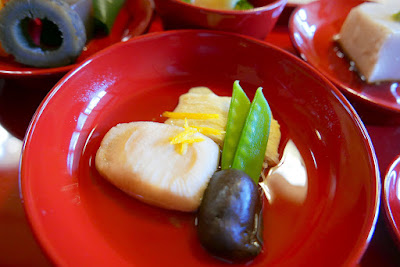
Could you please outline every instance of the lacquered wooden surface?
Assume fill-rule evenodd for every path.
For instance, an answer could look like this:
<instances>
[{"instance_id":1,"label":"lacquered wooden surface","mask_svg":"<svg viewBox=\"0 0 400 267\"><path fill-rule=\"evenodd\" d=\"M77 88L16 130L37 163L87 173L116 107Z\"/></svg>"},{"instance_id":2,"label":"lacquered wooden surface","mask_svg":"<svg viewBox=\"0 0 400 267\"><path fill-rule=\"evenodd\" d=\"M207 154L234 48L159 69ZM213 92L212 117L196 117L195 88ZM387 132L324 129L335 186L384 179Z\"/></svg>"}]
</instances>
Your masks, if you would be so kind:
<instances>
[{"instance_id":1,"label":"lacquered wooden surface","mask_svg":"<svg viewBox=\"0 0 400 267\"><path fill-rule=\"evenodd\" d=\"M47 266L51 265L39 247L34 238L25 217L19 194L18 175L19 159L24 133L31 117L39 104L47 92L48 88L38 88L34 90L20 86L20 82L0 79L0 265L15 266ZM382 178L389 164L400 151L400 125L388 125L386 120L378 113L370 113L360 108L361 116L364 121L373 143L377 154ZM400 266L400 252L391 236L389 226L385 220L384 211L382 207L376 229L369 246L361 261L359 266ZM265 40L290 52L295 53L290 41L287 27L281 24L277 26L271 34ZM156 16L149 30L151 32L163 30L159 20ZM336 252L332 250L332 258ZM355 100L355 108L357 104Z\"/></svg>"}]
</instances>

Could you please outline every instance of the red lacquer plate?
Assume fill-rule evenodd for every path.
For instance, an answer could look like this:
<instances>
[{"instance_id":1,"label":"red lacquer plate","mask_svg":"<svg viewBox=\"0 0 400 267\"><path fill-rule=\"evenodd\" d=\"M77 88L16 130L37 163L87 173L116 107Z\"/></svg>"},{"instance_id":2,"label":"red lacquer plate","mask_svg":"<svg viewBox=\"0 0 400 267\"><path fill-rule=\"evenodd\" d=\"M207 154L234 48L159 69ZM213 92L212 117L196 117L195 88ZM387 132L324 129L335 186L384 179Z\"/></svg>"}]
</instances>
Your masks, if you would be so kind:
<instances>
[{"instance_id":1,"label":"red lacquer plate","mask_svg":"<svg viewBox=\"0 0 400 267\"><path fill-rule=\"evenodd\" d=\"M329 81L295 56L266 43L238 35L212 31L183 30L151 34L115 45L92 57L70 72L56 85L37 110L26 135L21 162L20 177L21 190L27 215L40 244L56 265L107 266L225 266L226 264L210 256L201 246L196 235L195 214L168 211L147 205L127 195L104 180L95 169L94 156L105 133L116 123L134 121L162 121L160 114L177 106L179 96L195 86L207 86L219 95L231 96L233 81L238 79L251 100L258 86L262 86L275 118L280 122L283 140L291 139L296 144L306 164L308 176L308 188L305 200L302 204L290 202L278 196L273 204L264 203L264 251L248 266L297 266L313 264L317 266L346 266L358 263L374 231L379 206L380 182L376 158L368 135L361 121L347 101Z\"/></svg>"},{"instance_id":2,"label":"red lacquer plate","mask_svg":"<svg viewBox=\"0 0 400 267\"><path fill-rule=\"evenodd\" d=\"M144 33L151 21L152 15L153 15L154 5L152 0L127 0L116 19L111 32L108 36L96 36L89 41L76 61L76 64L53 68L36 68L23 65L14 61L13 56L4 57L0 57L0 78L16 78L26 76L30 77L56 75L64 74L95 53L115 43L128 40L130 38Z\"/></svg>"},{"instance_id":3,"label":"red lacquer plate","mask_svg":"<svg viewBox=\"0 0 400 267\"><path fill-rule=\"evenodd\" d=\"M302 58L320 71L337 86L345 95L353 98L374 107L383 108L384 110L396 113L400 112L400 87L398 82L383 82L379 84L369 84L362 80L357 73L350 68L350 63L346 57L344 57L338 45L333 39L334 35L340 32L341 27L350 10L365 1L359 0L349 0L347 1L317 1L297 8L293 13L290 19L289 24L290 36L293 44Z\"/></svg>"},{"instance_id":4,"label":"red lacquer plate","mask_svg":"<svg viewBox=\"0 0 400 267\"><path fill-rule=\"evenodd\" d=\"M384 182L383 193L383 199L387 220L391 227L394 238L397 242L397 243L400 248L400 181L399 177L400 173L400 154L390 165L386 173Z\"/></svg>"}]
</instances>

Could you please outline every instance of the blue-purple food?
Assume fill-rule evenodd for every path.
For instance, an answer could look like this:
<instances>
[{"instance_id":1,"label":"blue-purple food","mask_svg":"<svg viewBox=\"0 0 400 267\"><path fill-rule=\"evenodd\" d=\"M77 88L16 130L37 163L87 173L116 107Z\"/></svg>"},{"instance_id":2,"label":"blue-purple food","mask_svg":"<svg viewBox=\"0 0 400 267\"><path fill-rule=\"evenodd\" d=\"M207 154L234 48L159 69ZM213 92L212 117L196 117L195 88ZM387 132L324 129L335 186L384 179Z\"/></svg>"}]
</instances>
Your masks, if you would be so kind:
<instances>
[{"instance_id":1,"label":"blue-purple food","mask_svg":"<svg viewBox=\"0 0 400 267\"><path fill-rule=\"evenodd\" d=\"M82 1L87 2L86 13L81 16L86 16L90 12L91 0L81 0L71 4L61 0L10 0L0 12L0 42L4 50L9 54L13 55L16 61L23 64L36 67L56 67L66 65L73 63L80 54L86 42L87 38L85 24L79 14L74 9L74 4L85 5ZM40 19L43 25L42 31L45 31L39 45L34 42L29 33L29 26L33 23L35 19Z\"/></svg>"},{"instance_id":2,"label":"blue-purple food","mask_svg":"<svg viewBox=\"0 0 400 267\"><path fill-rule=\"evenodd\" d=\"M99 32L109 34L113 25L117 15L124 4L125 0L10 0L5 3L4 7L0 8L0 43L1 51L3 56L12 55L16 61L25 65L35 67L58 67L68 65L74 63L84 49L89 39Z\"/></svg>"}]
</instances>

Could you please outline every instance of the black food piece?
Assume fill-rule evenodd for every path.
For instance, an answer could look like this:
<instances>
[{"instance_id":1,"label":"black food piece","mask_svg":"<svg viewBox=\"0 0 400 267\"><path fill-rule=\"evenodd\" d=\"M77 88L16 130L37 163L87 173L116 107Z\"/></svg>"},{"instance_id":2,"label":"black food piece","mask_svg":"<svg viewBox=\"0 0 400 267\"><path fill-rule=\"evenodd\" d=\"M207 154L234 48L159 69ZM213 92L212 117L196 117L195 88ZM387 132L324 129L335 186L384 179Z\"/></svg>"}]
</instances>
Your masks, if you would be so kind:
<instances>
[{"instance_id":1,"label":"black food piece","mask_svg":"<svg viewBox=\"0 0 400 267\"><path fill-rule=\"evenodd\" d=\"M8 2L0 12L0 42L6 52L13 55L16 61L23 64L36 67L58 67L74 63L75 59L81 54L87 40L86 29L89 14L91 11L91 0L69 0L69 2L58 0L13 0ZM41 20L42 26L40 40L40 44L37 44L30 35L29 26L36 20Z\"/></svg>"},{"instance_id":2,"label":"black food piece","mask_svg":"<svg viewBox=\"0 0 400 267\"><path fill-rule=\"evenodd\" d=\"M203 198L198 214L197 229L199 238L201 243L209 252L218 257L231 262L241 262L250 260L259 254L262 250L262 228L261 217L262 204L258 187L252 179L247 174L242 171L233 169L227 169L215 173L211 179L205 192Z\"/></svg>"}]
</instances>

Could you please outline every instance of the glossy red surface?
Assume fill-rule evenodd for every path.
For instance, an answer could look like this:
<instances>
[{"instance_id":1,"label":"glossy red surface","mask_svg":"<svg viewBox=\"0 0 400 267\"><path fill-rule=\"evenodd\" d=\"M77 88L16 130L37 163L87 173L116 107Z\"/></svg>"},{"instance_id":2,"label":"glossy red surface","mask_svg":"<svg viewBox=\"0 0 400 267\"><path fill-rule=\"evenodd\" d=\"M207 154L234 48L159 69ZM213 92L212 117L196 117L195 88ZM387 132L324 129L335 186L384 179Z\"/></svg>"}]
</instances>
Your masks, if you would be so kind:
<instances>
[{"instance_id":1,"label":"glossy red surface","mask_svg":"<svg viewBox=\"0 0 400 267\"><path fill-rule=\"evenodd\" d=\"M152 0L127 0L124 6L121 10L116 19L114 25L110 34L106 36L97 36L90 40L78 58L76 64L54 68L34 68L20 64L14 61L12 56L4 57L0 57L0 78L34 78L37 76L55 76L59 78L77 65L82 62L95 53L113 44L144 33L151 21L153 13L153 4ZM28 81L25 85L29 85Z\"/></svg>"},{"instance_id":2,"label":"glossy red surface","mask_svg":"<svg viewBox=\"0 0 400 267\"><path fill-rule=\"evenodd\" d=\"M223 10L218 10L199 7L191 4L186 3L181 0L155 0L156 9L162 20L165 28L170 29L177 29L194 28L218 30L233 32L246 35L260 39L264 39L273 28L277 22L278 18L285 6L288 0L253 0L249 1L255 5L255 9L241 11Z\"/></svg>"},{"instance_id":3,"label":"glossy red surface","mask_svg":"<svg viewBox=\"0 0 400 267\"><path fill-rule=\"evenodd\" d=\"M175 31L139 37L129 42L119 44L100 53L62 79L46 98L38 110L27 133L21 164L21 187L26 211L40 243L56 265L105 265L174 266L178 263L187 266L214 266L225 265L204 251L197 240L194 223L195 215L168 211L149 206L129 197L102 179L95 169L93 160L101 139L108 130L117 123L140 120L161 120L160 113L175 108L179 96L191 87L202 85L212 88L218 95L230 95L233 81L239 79L251 98L258 86L262 86L275 117L280 122L284 139L290 138L295 142L305 160L308 172L309 186L306 200L301 206L281 200L265 207L264 216L265 251L250 264L254 266L288 266L303 265L312 262L317 266L335 266L352 265L358 262L371 238L376 223L380 192L380 182L377 163L369 138L359 118L338 90L301 60L288 53L262 42L224 33L201 31Z\"/></svg>"},{"instance_id":4,"label":"glossy red surface","mask_svg":"<svg viewBox=\"0 0 400 267\"><path fill-rule=\"evenodd\" d=\"M344 21L352 7L364 2L361 0L342 0L340 1L317 1L297 8L293 13L289 23L290 36L294 45L301 57L320 71L341 89L344 94L353 99L369 106L373 109L382 109L385 111L389 111L397 118L400 114L400 87L398 82L383 82L379 84L369 84L362 80L358 74L354 71L350 70L350 64L347 58L343 57L339 47L333 39L334 35L339 32Z\"/></svg>"},{"instance_id":5,"label":"glossy red surface","mask_svg":"<svg viewBox=\"0 0 400 267\"><path fill-rule=\"evenodd\" d=\"M49 90L38 86L36 91L21 83L20 79L15 79L11 88L7 86L7 82L0 78L0 176L1 180L0 187L0 237L0 264L6 266L52 266L34 239L23 210L18 185L18 173L19 157L21 149L22 139L30 119L36 108ZM353 106L362 117L372 141L378 160L382 179L387 169L400 150L400 128L399 124L390 125L381 123L389 117L382 113L382 109L378 112L370 109L361 110L359 104L353 101ZM357 266L365 267L386 266L400 266L400 253L391 235L391 228L385 221L385 212L383 207L380 212L375 231L366 251ZM265 41L280 47L291 53L296 54L289 37L287 23L278 24L267 37ZM164 30L159 17L155 16L148 31L155 32Z\"/></svg>"},{"instance_id":6,"label":"glossy red surface","mask_svg":"<svg viewBox=\"0 0 400 267\"><path fill-rule=\"evenodd\" d=\"M386 173L385 176L383 191L383 202L388 222L390 224L394 238L400 246L400 181L399 177L400 173L400 156L398 156L391 164Z\"/></svg>"}]
</instances>

